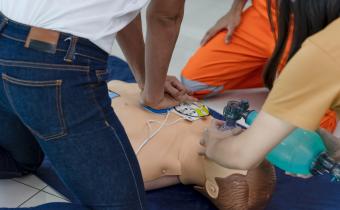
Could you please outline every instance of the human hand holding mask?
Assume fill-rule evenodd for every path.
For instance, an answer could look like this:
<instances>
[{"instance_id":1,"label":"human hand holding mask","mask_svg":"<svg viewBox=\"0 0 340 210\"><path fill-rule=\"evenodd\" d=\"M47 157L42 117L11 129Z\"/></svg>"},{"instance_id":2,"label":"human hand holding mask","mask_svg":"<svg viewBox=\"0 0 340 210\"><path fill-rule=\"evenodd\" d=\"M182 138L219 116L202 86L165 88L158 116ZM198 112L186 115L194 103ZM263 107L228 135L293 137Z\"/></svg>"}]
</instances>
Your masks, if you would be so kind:
<instances>
[{"instance_id":1,"label":"human hand holding mask","mask_svg":"<svg viewBox=\"0 0 340 210\"><path fill-rule=\"evenodd\" d=\"M200 155L203 155L212 160L218 163L224 162L222 161L225 158L217 155L216 156L216 151L219 146L220 142L223 141L228 140L228 138L231 138L241 133L242 132L242 128L238 127L233 128L235 129L227 130L223 130L223 127L225 123L222 121L216 120L212 120L210 127L206 129L200 142L200 143L204 148L200 151Z\"/></svg>"}]
</instances>

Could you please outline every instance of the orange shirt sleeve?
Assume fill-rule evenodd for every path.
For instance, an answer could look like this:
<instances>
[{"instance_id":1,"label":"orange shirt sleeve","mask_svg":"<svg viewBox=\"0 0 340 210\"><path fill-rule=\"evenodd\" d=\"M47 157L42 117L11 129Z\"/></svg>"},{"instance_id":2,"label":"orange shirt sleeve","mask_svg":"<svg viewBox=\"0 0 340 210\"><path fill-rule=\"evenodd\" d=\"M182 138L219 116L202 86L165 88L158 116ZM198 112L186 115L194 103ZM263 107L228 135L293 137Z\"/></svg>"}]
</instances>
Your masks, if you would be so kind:
<instances>
[{"instance_id":1,"label":"orange shirt sleeve","mask_svg":"<svg viewBox=\"0 0 340 210\"><path fill-rule=\"evenodd\" d=\"M275 83L273 88L263 107L264 111L280 119L290 123L298 127L309 130L313 130L317 129L322 118L329 108L339 109L340 87L340 65L335 58L309 40L307 40L297 54L289 62Z\"/></svg>"}]
</instances>

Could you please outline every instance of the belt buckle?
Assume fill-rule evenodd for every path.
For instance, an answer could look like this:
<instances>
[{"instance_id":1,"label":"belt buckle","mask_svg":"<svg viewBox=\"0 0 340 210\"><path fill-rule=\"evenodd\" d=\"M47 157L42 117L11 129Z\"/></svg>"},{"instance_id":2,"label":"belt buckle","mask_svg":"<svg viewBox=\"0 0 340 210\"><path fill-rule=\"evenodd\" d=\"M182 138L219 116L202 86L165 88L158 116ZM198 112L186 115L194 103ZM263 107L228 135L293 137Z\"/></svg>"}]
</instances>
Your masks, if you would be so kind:
<instances>
[{"instance_id":1,"label":"belt buckle","mask_svg":"<svg viewBox=\"0 0 340 210\"><path fill-rule=\"evenodd\" d=\"M55 54L57 49L57 45L59 40L60 34L61 33L56 31L35 27L31 27L30 31L28 35L25 43L25 47L28 48L37 50L48 53Z\"/></svg>"}]
</instances>

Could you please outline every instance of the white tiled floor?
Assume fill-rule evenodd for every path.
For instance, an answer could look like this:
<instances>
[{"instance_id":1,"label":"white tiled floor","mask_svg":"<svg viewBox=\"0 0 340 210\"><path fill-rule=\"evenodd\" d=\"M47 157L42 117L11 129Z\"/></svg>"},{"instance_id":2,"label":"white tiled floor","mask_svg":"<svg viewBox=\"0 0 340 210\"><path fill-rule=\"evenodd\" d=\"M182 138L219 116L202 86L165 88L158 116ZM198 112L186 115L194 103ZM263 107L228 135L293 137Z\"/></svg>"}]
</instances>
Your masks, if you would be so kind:
<instances>
[{"instance_id":1,"label":"white tiled floor","mask_svg":"<svg viewBox=\"0 0 340 210\"><path fill-rule=\"evenodd\" d=\"M225 13L230 6L231 0L215 0L211 1L203 0L186 0L186 15L184 19L181 32L173 57L170 67L169 73L178 77L181 70L190 56L192 55L199 45L200 40L208 28L214 24L217 19ZM24 178L11 180L0 180L0 207L29 207L51 202L67 202L67 199L47 185L35 176L32 175ZM243 98L248 98L254 108L258 108L261 106L266 94L264 90L253 90L248 92L240 91L225 94L222 96L206 101L207 104L216 110L221 112L227 99L234 98L234 99ZM122 54L117 46L115 46L113 54L122 57ZM340 134L340 127L338 130L338 134Z\"/></svg>"},{"instance_id":2,"label":"white tiled floor","mask_svg":"<svg viewBox=\"0 0 340 210\"><path fill-rule=\"evenodd\" d=\"M39 190L17 182L12 180L0 180L0 203L1 207L17 207L19 206L27 200L31 198L36 194L40 191Z\"/></svg>"},{"instance_id":3,"label":"white tiled floor","mask_svg":"<svg viewBox=\"0 0 340 210\"><path fill-rule=\"evenodd\" d=\"M18 182L29 186L40 190L46 187L47 186L46 183L45 183L38 178L34 175L30 175L28 176L27 176L23 178L19 178L13 179L13 180Z\"/></svg>"},{"instance_id":4,"label":"white tiled floor","mask_svg":"<svg viewBox=\"0 0 340 210\"><path fill-rule=\"evenodd\" d=\"M26 177L18 179L8 180L0 180L0 207L7 207L11 208L16 207L30 207L35 206L46 203L53 202L68 202L66 198L54 190L38 178L37 176L31 175Z\"/></svg>"},{"instance_id":5,"label":"white tiled floor","mask_svg":"<svg viewBox=\"0 0 340 210\"><path fill-rule=\"evenodd\" d=\"M21 205L19 206L22 207L32 207L40 205L47 203L54 202L67 202L67 201L52 194L49 194L43 191L41 191L33 197Z\"/></svg>"}]
</instances>

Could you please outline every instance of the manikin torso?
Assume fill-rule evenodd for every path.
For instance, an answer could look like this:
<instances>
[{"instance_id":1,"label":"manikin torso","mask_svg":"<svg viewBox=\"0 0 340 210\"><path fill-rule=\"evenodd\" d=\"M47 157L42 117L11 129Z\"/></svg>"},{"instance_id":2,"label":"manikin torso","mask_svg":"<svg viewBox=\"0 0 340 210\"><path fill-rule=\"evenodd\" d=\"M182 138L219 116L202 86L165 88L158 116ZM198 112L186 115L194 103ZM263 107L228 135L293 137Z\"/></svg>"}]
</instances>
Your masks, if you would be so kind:
<instances>
[{"instance_id":1,"label":"manikin torso","mask_svg":"<svg viewBox=\"0 0 340 210\"><path fill-rule=\"evenodd\" d=\"M198 153L200 146L199 142L202 137L204 129L208 127L211 121L211 117L192 122L185 120L180 120L181 117L174 113L170 113L167 120L167 124L171 124L176 121L173 125L165 126L141 149L137 155L143 175L144 181L149 181L157 179L163 176L172 175L176 175L180 176L182 183L189 184L199 184L204 178L198 176L203 176L203 166L200 165L204 163ZM112 106L123 125L129 138L135 152L152 133L160 127L160 123L150 123L150 128L147 121L152 120L162 122L166 119L166 115L161 115L152 113L142 108L139 101L140 93L137 85L114 81L109 84L109 89L114 92L120 95L112 100ZM214 168L219 169L224 176L235 173L246 174L246 171L227 169L220 167L215 167L208 165L210 171ZM197 175L188 177L185 173Z\"/></svg>"},{"instance_id":2,"label":"manikin torso","mask_svg":"<svg viewBox=\"0 0 340 210\"><path fill-rule=\"evenodd\" d=\"M198 190L211 199L218 208L224 210L231 209L235 210L256 209L262 209L271 196L275 183L275 175L273 167L266 162L259 167L251 171L244 171L225 168L214 163L206 159L198 154L201 148L200 141L204 131L210 124L212 117L207 117L203 120L199 120L192 122L181 119L181 117L173 113L168 114L168 116L151 113L143 108L140 104L140 91L137 84L130 84L118 81L113 81L108 84L108 89L120 95L112 99L112 106L124 127L138 159L142 173L144 182L151 182L166 177L177 176L181 183L196 185ZM141 145L159 128L167 117L166 124L141 149ZM148 123L151 119L154 123Z\"/></svg>"}]
</instances>

